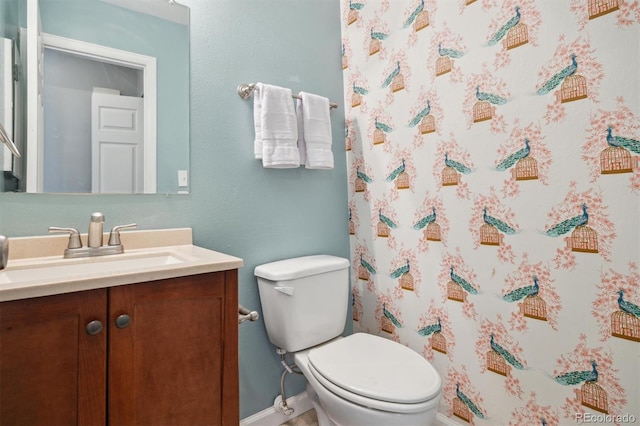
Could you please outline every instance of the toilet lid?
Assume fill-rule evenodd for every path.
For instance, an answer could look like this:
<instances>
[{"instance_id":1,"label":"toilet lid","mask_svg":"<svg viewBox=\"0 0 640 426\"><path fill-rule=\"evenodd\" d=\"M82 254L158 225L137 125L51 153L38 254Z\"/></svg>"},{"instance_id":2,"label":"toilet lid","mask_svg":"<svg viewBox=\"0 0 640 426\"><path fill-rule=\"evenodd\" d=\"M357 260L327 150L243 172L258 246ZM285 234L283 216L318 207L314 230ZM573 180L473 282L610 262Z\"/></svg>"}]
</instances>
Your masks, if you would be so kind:
<instances>
[{"instance_id":1,"label":"toilet lid","mask_svg":"<svg viewBox=\"0 0 640 426\"><path fill-rule=\"evenodd\" d=\"M416 352L401 344L378 336L362 333L357 333L308 352L309 362L321 376L338 387L361 396L382 401L407 404L424 402L433 398L440 392L441 384L440 376L431 364Z\"/></svg>"}]
</instances>

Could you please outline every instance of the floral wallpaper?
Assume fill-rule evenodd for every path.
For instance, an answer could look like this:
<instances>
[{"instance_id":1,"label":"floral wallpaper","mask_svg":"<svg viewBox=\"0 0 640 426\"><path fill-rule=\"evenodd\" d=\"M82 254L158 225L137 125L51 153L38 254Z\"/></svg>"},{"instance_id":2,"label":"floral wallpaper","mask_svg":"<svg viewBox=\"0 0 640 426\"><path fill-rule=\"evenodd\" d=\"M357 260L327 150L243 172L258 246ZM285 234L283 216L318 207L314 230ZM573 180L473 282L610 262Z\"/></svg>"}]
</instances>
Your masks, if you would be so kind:
<instances>
[{"instance_id":1,"label":"floral wallpaper","mask_svg":"<svg viewBox=\"0 0 640 426\"><path fill-rule=\"evenodd\" d=\"M439 413L462 424L557 425L595 420L614 425L640 419L640 34L640 2L632 0L342 0L342 56L346 110L345 140L350 182L348 218L351 241L354 330L381 335L411 347L433 363L443 379L444 391Z\"/></svg>"}]
</instances>

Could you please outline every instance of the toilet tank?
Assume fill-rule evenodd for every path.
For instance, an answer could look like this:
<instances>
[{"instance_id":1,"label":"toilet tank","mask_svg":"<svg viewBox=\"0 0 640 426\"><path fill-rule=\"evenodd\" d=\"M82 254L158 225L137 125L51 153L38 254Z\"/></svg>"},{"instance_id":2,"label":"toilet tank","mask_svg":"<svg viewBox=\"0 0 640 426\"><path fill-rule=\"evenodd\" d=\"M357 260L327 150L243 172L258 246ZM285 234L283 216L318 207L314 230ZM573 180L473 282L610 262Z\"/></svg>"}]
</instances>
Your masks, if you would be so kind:
<instances>
[{"instance_id":1,"label":"toilet tank","mask_svg":"<svg viewBox=\"0 0 640 426\"><path fill-rule=\"evenodd\" d=\"M343 258L327 255L314 255L283 260L257 266L254 271L257 278L263 314L263 318L270 341L276 346L289 352L294 352L317 345L340 335L344 330L349 300L349 261Z\"/></svg>"}]
</instances>

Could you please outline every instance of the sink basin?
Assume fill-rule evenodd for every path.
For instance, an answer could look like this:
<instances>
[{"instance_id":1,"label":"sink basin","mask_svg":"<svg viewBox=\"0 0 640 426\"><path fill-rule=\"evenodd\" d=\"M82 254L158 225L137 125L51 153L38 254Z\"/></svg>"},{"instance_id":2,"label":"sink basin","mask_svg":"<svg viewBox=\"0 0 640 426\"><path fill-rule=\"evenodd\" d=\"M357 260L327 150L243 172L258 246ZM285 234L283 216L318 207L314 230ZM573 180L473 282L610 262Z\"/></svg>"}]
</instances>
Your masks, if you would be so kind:
<instances>
[{"instance_id":1,"label":"sink basin","mask_svg":"<svg viewBox=\"0 0 640 426\"><path fill-rule=\"evenodd\" d=\"M97 275L115 275L150 268L160 268L164 266L182 264L190 260L186 255L167 252L155 252L126 255L118 255L104 256L76 259L54 259L48 258L38 263L18 266L7 269L0 274L0 284L17 284L59 279L70 280Z\"/></svg>"}]
</instances>

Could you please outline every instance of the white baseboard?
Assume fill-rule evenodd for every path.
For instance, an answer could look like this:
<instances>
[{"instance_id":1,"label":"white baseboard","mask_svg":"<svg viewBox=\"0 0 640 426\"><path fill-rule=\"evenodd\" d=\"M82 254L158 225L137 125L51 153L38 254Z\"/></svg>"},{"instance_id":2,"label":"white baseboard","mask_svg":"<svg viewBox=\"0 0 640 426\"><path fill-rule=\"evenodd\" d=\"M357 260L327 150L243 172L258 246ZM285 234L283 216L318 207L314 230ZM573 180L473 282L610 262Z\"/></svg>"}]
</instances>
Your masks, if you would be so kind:
<instances>
[{"instance_id":1,"label":"white baseboard","mask_svg":"<svg viewBox=\"0 0 640 426\"><path fill-rule=\"evenodd\" d=\"M240 426L278 426L312 409L313 407L305 391L294 396L287 398L287 406L294 409L294 413L290 416L286 416L284 413L277 411L273 406L259 412L243 419L240 422Z\"/></svg>"},{"instance_id":2,"label":"white baseboard","mask_svg":"<svg viewBox=\"0 0 640 426\"><path fill-rule=\"evenodd\" d=\"M270 407L257 413L245 418L240 421L240 426L278 426L304 413L313 408L313 407L305 391L287 399L287 405L296 411L290 416L286 416L284 413L276 411L274 407ZM459 423L447 417L441 413L438 412L434 426L464 426Z\"/></svg>"},{"instance_id":3,"label":"white baseboard","mask_svg":"<svg viewBox=\"0 0 640 426\"><path fill-rule=\"evenodd\" d=\"M461 424L447 417L441 413L438 413L436 418L436 422L434 426L462 426Z\"/></svg>"}]
</instances>

